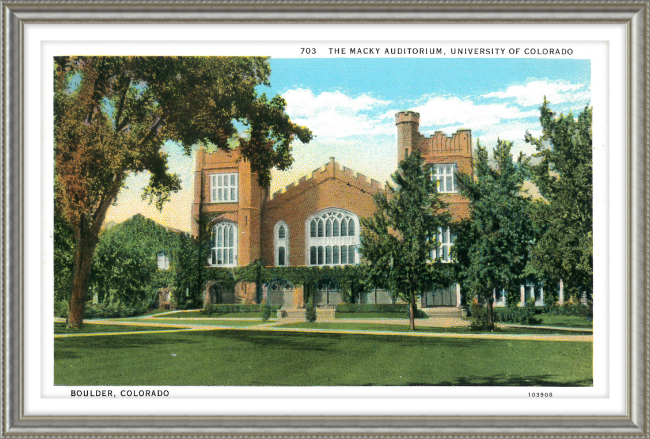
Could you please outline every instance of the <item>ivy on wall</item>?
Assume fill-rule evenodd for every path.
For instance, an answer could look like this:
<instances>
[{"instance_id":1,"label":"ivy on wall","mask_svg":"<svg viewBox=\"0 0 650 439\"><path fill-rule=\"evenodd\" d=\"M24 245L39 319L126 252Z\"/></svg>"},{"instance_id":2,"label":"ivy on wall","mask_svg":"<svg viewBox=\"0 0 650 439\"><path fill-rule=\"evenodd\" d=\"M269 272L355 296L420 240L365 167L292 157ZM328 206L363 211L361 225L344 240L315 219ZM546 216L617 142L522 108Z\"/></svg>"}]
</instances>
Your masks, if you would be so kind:
<instances>
[{"instance_id":1,"label":"ivy on wall","mask_svg":"<svg viewBox=\"0 0 650 439\"><path fill-rule=\"evenodd\" d=\"M316 267L265 267L261 261L256 261L248 266L234 268L206 267L203 289L210 283L217 282L225 289L232 289L239 282L256 283L258 291L258 302L261 302L261 289L263 285L279 279L289 282L295 286L299 285L303 287L306 303L313 293L319 286L328 284L340 288L346 302L356 303L360 293L371 290L374 286L371 281L367 267L363 265L335 267L320 266Z\"/></svg>"}]
</instances>

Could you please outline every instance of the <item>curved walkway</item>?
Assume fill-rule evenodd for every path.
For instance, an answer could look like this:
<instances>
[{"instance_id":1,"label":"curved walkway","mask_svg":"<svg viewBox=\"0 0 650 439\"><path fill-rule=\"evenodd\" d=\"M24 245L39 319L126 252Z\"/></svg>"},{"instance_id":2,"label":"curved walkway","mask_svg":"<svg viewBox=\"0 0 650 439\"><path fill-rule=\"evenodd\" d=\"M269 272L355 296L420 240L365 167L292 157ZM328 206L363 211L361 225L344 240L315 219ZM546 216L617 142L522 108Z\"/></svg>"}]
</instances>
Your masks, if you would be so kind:
<instances>
[{"instance_id":1,"label":"curved walkway","mask_svg":"<svg viewBox=\"0 0 650 439\"><path fill-rule=\"evenodd\" d=\"M593 342L593 335L525 334L497 334L447 333L413 332L382 331L370 330L324 329L298 328L289 328L283 327L277 322L267 322L257 325L244 327L238 326L216 325L200 325L176 323L166 323L134 321L99 320L83 320L88 324L136 326L146 326L168 328L170 330L152 331L136 331L76 334L55 334L55 338L77 337L107 335L125 335L170 332L178 332L192 330L199 331L222 330L292 332L335 334L356 334L443 338L492 339L497 340L528 340L582 342ZM352 320L356 323L366 323L384 319L342 319L346 320ZM55 318L55 322L65 322L65 319Z\"/></svg>"}]
</instances>

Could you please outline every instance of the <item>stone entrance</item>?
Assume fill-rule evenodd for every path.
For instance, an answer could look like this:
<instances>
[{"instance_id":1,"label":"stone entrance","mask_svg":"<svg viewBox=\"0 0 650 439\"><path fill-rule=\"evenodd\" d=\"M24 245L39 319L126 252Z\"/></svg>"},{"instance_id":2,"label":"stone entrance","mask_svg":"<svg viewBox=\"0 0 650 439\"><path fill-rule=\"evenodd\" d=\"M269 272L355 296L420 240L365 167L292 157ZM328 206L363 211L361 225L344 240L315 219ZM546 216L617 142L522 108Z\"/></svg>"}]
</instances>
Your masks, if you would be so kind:
<instances>
[{"instance_id":1,"label":"stone entrance","mask_svg":"<svg viewBox=\"0 0 650 439\"><path fill-rule=\"evenodd\" d=\"M289 308L294 308L294 285L287 281L282 279L277 279L266 284L266 303L272 306L279 306L286 309Z\"/></svg>"},{"instance_id":2,"label":"stone entrance","mask_svg":"<svg viewBox=\"0 0 650 439\"><path fill-rule=\"evenodd\" d=\"M337 304L343 303L341 289L340 285L332 279L326 279L319 281L314 292L314 298L313 302L316 307L330 308L330 307L334 308Z\"/></svg>"},{"instance_id":3,"label":"stone entrance","mask_svg":"<svg viewBox=\"0 0 650 439\"><path fill-rule=\"evenodd\" d=\"M441 307L458 307L456 285L452 285L444 288L438 288L432 291L427 292L422 295L422 308Z\"/></svg>"},{"instance_id":4,"label":"stone entrance","mask_svg":"<svg viewBox=\"0 0 650 439\"><path fill-rule=\"evenodd\" d=\"M213 282L206 285L204 300L204 304L235 304L235 299L234 301L235 296L234 291L223 288L222 285L217 282Z\"/></svg>"}]
</instances>

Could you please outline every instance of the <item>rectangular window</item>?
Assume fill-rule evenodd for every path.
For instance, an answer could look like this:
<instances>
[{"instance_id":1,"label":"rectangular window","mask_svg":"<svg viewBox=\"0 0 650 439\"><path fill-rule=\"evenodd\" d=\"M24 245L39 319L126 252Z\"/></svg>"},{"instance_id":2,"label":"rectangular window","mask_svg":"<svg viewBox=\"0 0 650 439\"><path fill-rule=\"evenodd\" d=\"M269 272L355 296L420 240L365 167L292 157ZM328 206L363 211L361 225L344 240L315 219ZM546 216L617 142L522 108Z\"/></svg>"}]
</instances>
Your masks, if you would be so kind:
<instances>
[{"instance_id":1,"label":"rectangular window","mask_svg":"<svg viewBox=\"0 0 650 439\"><path fill-rule=\"evenodd\" d=\"M433 177L437 182L438 193L457 193L458 191L456 179L456 164L433 164L434 173Z\"/></svg>"},{"instance_id":2,"label":"rectangular window","mask_svg":"<svg viewBox=\"0 0 650 439\"><path fill-rule=\"evenodd\" d=\"M280 266L284 266L285 264L285 248L283 247L279 247L278 252L278 265Z\"/></svg>"},{"instance_id":3,"label":"rectangular window","mask_svg":"<svg viewBox=\"0 0 650 439\"><path fill-rule=\"evenodd\" d=\"M313 245L310 249L310 264L313 265L317 265L317 258L316 247L314 246Z\"/></svg>"},{"instance_id":4,"label":"rectangular window","mask_svg":"<svg viewBox=\"0 0 650 439\"><path fill-rule=\"evenodd\" d=\"M211 197L210 202L215 203L230 203L238 201L238 174L210 174L210 191Z\"/></svg>"},{"instance_id":5,"label":"rectangular window","mask_svg":"<svg viewBox=\"0 0 650 439\"><path fill-rule=\"evenodd\" d=\"M338 246L334 246L333 249L333 264L338 264L339 262L339 248Z\"/></svg>"},{"instance_id":6,"label":"rectangular window","mask_svg":"<svg viewBox=\"0 0 650 439\"><path fill-rule=\"evenodd\" d=\"M324 250L322 246L319 246L318 249L318 265L323 265L323 263L324 257L323 259L324 254Z\"/></svg>"},{"instance_id":7,"label":"rectangular window","mask_svg":"<svg viewBox=\"0 0 650 439\"><path fill-rule=\"evenodd\" d=\"M347 246L341 246L341 264L347 264Z\"/></svg>"},{"instance_id":8,"label":"rectangular window","mask_svg":"<svg viewBox=\"0 0 650 439\"><path fill-rule=\"evenodd\" d=\"M325 260L325 264L331 264L332 262L332 248L329 246L327 246L325 250L326 251L325 256L326 256Z\"/></svg>"},{"instance_id":9,"label":"rectangular window","mask_svg":"<svg viewBox=\"0 0 650 439\"><path fill-rule=\"evenodd\" d=\"M354 264L355 262L355 247L351 245L352 246L348 246L348 264Z\"/></svg>"}]
</instances>

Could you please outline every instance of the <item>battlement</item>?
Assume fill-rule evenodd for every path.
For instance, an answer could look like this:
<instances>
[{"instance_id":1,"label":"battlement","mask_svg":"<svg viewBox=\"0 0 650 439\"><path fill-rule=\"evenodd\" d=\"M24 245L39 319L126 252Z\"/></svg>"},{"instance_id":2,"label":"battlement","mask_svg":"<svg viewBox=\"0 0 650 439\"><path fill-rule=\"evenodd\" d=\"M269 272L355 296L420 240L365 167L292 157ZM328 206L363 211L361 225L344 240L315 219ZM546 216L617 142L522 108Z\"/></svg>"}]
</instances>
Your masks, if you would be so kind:
<instances>
[{"instance_id":1,"label":"battlement","mask_svg":"<svg viewBox=\"0 0 650 439\"><path fill-rule=\"evenodd\" d=\"M297 183L293 182L284 188L273 193L270 201L274 203L281 203L290 199L302 192L323 182L328 179L337 179L351 186L353 186L373 194L381 191L385 191L385 187L378 181L369 178L363 174L355 172L349 168L339 165L332 157L328 163L321 167L314 170L311 174L300 177Z\"/></svg>"},{"instance_id":2,"label":"battlement","mask_svg":"<svg viewBox=\"0 0 650 439\"><path fill-rule=\"evenodd\" d=\"M419 124L420 118L420 114L416 112L408 110L410 111L403 111L396 113L395 118L395 124L397 125L403 123L407 123L407 122Z\"/></svg>"},{"instance_id":3,"label":"battlement","mask_svg":"<svg viewBox=\"0 0 650 439\"><path fill-rule=\"evenodd\" d=\"M457 130L453 135L447 136L443 131L436 131L432 136L428 137L422 136L419 140L419 150L423 156L436 155L459 155L471 157L472 145L471 134L471 130L465 128Z\"/></svg>"}]
</instances>

